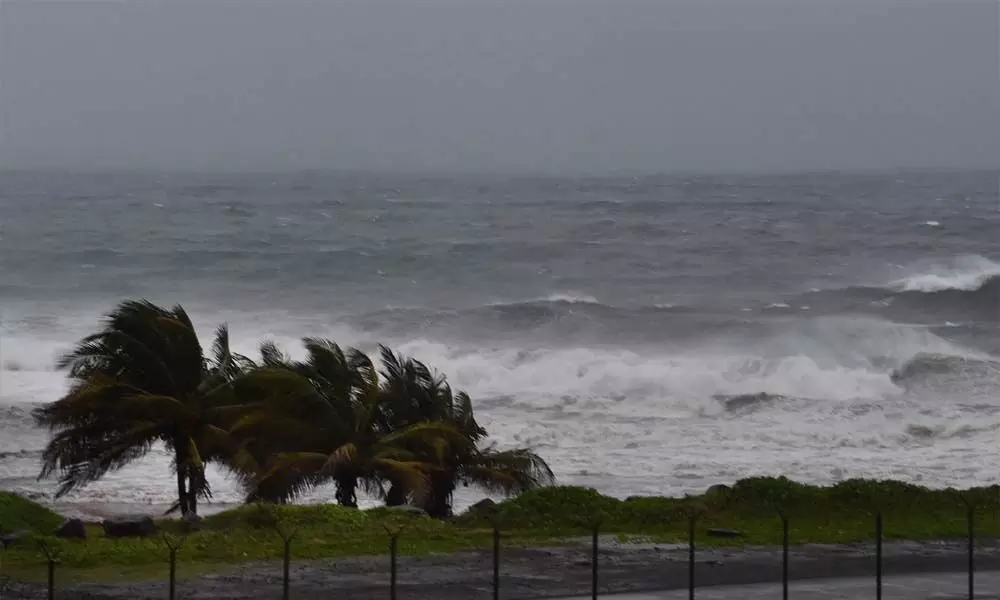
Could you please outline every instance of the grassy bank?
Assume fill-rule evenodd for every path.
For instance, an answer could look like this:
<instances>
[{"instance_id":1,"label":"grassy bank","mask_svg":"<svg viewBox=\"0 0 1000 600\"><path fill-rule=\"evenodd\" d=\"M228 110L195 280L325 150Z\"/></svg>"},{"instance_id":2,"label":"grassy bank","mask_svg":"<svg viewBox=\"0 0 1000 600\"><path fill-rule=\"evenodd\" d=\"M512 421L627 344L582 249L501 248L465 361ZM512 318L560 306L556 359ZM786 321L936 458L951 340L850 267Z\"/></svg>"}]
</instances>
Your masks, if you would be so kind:
<instances>
[{"instance_id":1,"label":"grassy bank","mask_svg":"<svg viewBox=\"0 0 1000 600\"><path fill-rule=\"evenodd\" d=\"M873 510L882 509L887 539L954 539L966 535L966 499L976 505L977 531L981 537L1000 537L1000 521L997 517L998 487L967 490L931 490L898 482L853 480L829 487L802 485L778 477L743 480L727 490L683 498L646 497L617 500L580 487L552 487L531 491L497 505L494 518L499 523L507 545L553 544L584 533L598 520L602 533L629 537L638 536L660 542L685 542L690 515L697 514L699 545L780 544L779 508L789 516L792 543L861 541L873 539ZM491 524L484 516L464 515L447 522L392 509L352 510L333 505L313 506L246 506L206 518L199 532L183 534L177 521L163 521L163 531L184 540L179 555L183 573L193 574L250 561L280 558L284 546L278 531L293 532L292 555L299 559L387 553L387 530L403 529L398 549L404 554L420 554L490 546ZM46 537L61 519L43 507L10 494L0 493L0 530L28 530L30 535L11 547L3 557L2 571L15 577L37 578L43 571L39 543L49 544L59 554L61 581L163 577L167 551L162 538L115 540L105 538L98 527L90 527L86 542L65 542ZM708 528L740 529L744 536L730 539L707 536Z\"/></svg>"}]
</instances>

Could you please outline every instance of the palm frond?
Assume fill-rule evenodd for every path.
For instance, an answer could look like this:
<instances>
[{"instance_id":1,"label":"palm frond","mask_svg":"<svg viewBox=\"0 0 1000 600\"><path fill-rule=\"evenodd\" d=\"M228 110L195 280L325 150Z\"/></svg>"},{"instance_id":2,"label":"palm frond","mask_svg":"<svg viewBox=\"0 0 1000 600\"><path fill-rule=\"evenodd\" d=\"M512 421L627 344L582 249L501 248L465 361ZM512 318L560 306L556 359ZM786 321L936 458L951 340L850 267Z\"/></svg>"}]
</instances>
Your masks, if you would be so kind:
<instances>
[{"instance_id":1,"label":"palm frond","mask_svg":"<svg viewBox=\"0 0 1000 600\"><path fill-rule=\"evenodd\" d=\"M259 349L261 357L261 363L263 367L282 368L286 368L292 363L291 359L272 341L268 340L261 343Z\"/></svg>"}]
</instances>

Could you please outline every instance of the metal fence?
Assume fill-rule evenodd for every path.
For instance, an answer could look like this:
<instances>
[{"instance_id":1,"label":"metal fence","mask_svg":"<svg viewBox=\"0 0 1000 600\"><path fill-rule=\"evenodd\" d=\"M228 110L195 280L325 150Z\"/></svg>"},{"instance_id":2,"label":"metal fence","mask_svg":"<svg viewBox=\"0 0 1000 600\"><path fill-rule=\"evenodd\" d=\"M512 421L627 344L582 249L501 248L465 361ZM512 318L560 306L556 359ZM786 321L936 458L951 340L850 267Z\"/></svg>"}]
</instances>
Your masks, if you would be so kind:
<instances>
[{"instance_id":1,"label":"metal fence","mask_svg":"<svg viewBox=\"0 0 1000 600\"><path fill-rule=\"evenodd\" d=\"M385 597L391 600L398 600L398 563L400 539L405 536L405 528L387 528L386 532L389 555L389 562L385 586ZM873 513L873 525L875 550L871 576L874 580L872 597L881 600L883 596L883 546L884 538L883 515L880 510ZM295 530L278 523L274 528L283 542L281 593L283 600L289 600L293 584L290 575L293 547L296 536ZM600 597L601 569L600 555L601 549L601 522L591 522L589 556L590 578L590 594L593 600ZM166 596L169 600L175 600L177 596L177 576L178 554L185 540L185 536L162 534L162 538L168 561L168 581ZM975 511L971 506L967 512L967 589L962 592L970 600L976 597ZM699 582L696 577L697 552L696 539L698 516L688 518L687 563L687 588L689 600L696 599ZM501 567L503 559L501 528L494 522L492 532L492 571L491 588L493 600L500 600L502 591ZM56 588L59 565L58 550L44 542L39 542L39 548L47 569L47 578L44 596L51 600L58 597ZM781 558L781 598L787 600L790 596L789 586L790 574L789 545L790 520L786 515L780 514L782 533ZM0 600L15 597L8 592L12 589L10 580L0 579Z\"/></svg>"}]
</instances>

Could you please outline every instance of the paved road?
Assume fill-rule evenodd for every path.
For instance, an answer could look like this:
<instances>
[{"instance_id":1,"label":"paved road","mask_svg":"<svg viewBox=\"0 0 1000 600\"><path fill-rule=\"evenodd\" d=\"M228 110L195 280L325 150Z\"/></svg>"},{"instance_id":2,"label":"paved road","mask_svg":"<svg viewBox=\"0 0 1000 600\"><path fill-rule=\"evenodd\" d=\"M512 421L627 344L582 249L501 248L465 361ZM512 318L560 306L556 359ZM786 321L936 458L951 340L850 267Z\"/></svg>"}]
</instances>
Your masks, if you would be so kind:
<instances>
[{"instance_id":1,"label":"paved road","mask_svg":"<svg viewBox=\"0 0 1000 600\"><path fill-rule=\"evenodd\" d=\"M602 597L612 600L687 599L688 551L680 545L614 543L610 540L601 548L599 582ZM966 546L961 541L944 542L890 542L884 546L885 600L958 600L966 597ZM501 563L501 599L588 598L591 574L590 551L583 545L543 548L504 548ZM794 547L789 554L792 568L791 600L874 599L874 560L870 544L813 544ZM749 547L707 548L698 552L695 568L698 600L780 600L781 548ZM489 600L492 596L492 554L487 550L473 550L456 553L401 557L398 567L398 600ZM291 567L291 597L295 600L330 598L356 600L389 600L389 562L386 556L352 557L294 561ZM282 567L278 561L240 565L178 582L178 598L185 600L273 600L281 595ZM161 580L126 583L60 585L57 590L58 600L165 600L168 585ZM1000 540L982 540L976 547L979 598L1000 600ZM23 600L45 599L44 585L19 585L16 597ZM634 596L612 596L612 592L630 593ZM657 589L670 591L639 593Z\"/></svg>"},{"instance_id":2,"label":"paved road","mask_svg":"<svg viewBox=\"0 0 1000 600\"><path fill-rule=\"evenodd\" d=\"M883 583L883 600L964 600L968 598L966 573L939 573L930 575L906 575L886 577ZM876 598L874 577L852 577L791 581L789 596L790 600L860 600ZM782 598L781 585L772 583L705 587L696 590L696 600L773 600ZM977 573L975 599L980 600L1000 600L1000 572ZM609 600L688 600L688 590L671 590L659 592L632 594L609 594L600 596ZM590 600L591 596L578 596L562 600Z\"/></svg>"}]
</instances>

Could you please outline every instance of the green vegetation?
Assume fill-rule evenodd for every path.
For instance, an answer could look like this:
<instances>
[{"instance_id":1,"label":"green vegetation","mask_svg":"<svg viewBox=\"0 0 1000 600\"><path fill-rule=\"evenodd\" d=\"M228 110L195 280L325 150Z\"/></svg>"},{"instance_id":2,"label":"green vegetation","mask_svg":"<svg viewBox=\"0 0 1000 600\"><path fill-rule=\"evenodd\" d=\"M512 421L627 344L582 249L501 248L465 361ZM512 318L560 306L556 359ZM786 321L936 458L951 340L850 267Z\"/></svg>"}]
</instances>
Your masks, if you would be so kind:
<instances>
[{"instance_id":1,"label":"green vegetation","mask_svg":"<svg viewBox=\"0 0 1000 600\"><path fill-rule=\"evenodd\" d=\"M305 338L306 360L295 362L269 341L261 344L259 362L231 351L227 327L219 327L210 351L206 356L188 314L179 306L166 309L144 301L126 301L114 309L98 332L86 337L59 362L68 372L72 383L66 396L35 411L36 422L54 432L43 456L42 475L59 473L61 496L141 457L159 442L174 455L178 499L174 507L186 515L197 515L198 500L212 498L205 465L215 461L236 475L244 486L248 501L288 502L312 487L333 482L338 503L354 508L359 487L393 505L414 503L436 518L449 517L453 493L458 485L471 485L508 495L550 483L554 477L546 463L529 449L498 450L482 444L488 434L475 420L471 399L462 392L453 393L445 378L421 363L380 346L381 372L366 354L322 339Z\"/></svg>"},{"instance_id":2,"label":"green vegetation","mask_svg":"<svg viewBox=\"0 0 1000 600\"><path fill-rule=\"evenodd\" d=\"M59 515L47 508L13 493L0 491L0 532L13 531L24 529L39 532L51 532L61 523L62 519Z\"/></svg>"},{"instance_id":3,"label":"green vegetation","mask_svg":"<svg viewBox=\"0 0 1000 600\"><path fill-rule=\"evenodd\" d=\"M500 525L506 546L570 544L599 520L601 533L664 542L685 542L690 516L698 515L698 545L780 544L779 507L790 517L792 543L846 543L873 539L873 510L883 510L886 539L958 539L966 535L967 501L974 505L979 537L1000 537L1000 521L997 517L999 487L964 490L933 490L894 481L849 480L830 487L803 485L781 478L757 478L740 481L730 489L685 498L641 497L619 500L579 487L549 487L528 491L499 504L487 515L467 513L446 521L394 508L358 510L336 505L292 505L252 504L205 518L200 531L184 535L182 521L160 521L165 534L185 537L180 553L181 573L193 574L230 568L242 563L280 558L283 548L279 530L293 534L292 555L297 559L387 553L388 531L402 530L399 549L404 555L490 547L492 519ZM52 513L26 500L8 502L8 520L22 513L36 535L11 547L4 558L4 570L18 577L39 578L44 572L38 542L50 544L60 554L61 581L163 577L167 552L162 538L107 540L95 526L86 542L58 541L46 536L54 520ZM734 528L745 534L738 538L714 538L705 533L712 527Z\"/></svg>"}]
</instances>

